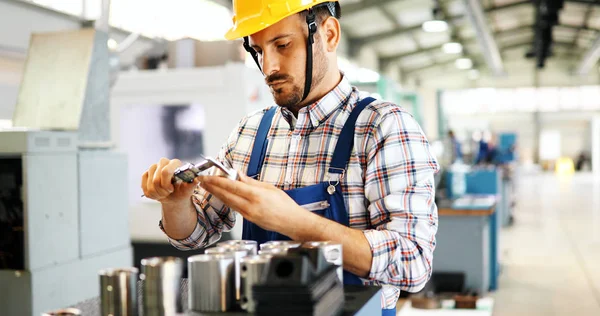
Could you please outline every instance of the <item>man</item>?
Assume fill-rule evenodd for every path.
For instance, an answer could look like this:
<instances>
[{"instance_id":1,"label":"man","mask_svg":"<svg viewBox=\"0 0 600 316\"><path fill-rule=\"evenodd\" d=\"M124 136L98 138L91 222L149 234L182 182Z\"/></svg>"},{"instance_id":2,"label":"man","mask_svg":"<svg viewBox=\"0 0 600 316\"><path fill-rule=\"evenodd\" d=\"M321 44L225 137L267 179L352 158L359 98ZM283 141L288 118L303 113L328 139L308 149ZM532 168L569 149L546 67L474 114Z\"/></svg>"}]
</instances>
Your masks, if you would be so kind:
<instances>
[{"instance_id":1,"label":"man","mask_svg":"<svg viewBox=\"0 0 600 316\"><path fill-rule=\"evenodd\" d=\"M142 178L142 187L146 196L161 202L163 216L160 226L174 246L181 249L204 247L218 241L222 232L230 230L235 224L234 210L243 215L243 238L260 241L289 238L299 241L329 240L343 244L344 282L383 285L383 315L395 315L395 305L401 290L416 292L423 288L430 277L437 225L437 210L434 200L433 178L438 166L421 129L411 115L395 104L364 98L338 70L336 52L341 35L339 21L340 7L338 2L290 0L234 1L234 26L226 35L227 39L244 38L244 46L254 57L272 91L276 106L244 117L231 135L217 158L227 166L237 169L241 176L240 182L212 176L200 177L192 184L171 184L171 177L181 161L164 159L149 168Z\"/></svg>"}]
</instances>

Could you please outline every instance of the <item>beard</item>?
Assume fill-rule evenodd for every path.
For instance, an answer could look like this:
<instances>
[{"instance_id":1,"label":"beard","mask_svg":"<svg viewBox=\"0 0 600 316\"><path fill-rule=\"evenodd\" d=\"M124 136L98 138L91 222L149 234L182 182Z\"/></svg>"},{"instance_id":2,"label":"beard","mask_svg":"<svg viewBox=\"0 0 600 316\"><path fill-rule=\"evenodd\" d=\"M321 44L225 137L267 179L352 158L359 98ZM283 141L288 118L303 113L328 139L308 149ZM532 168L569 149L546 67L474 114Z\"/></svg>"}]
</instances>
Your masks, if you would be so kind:
<instances>
[{"instance_id":1,"label":"beard","mask_svg":"<svg viewBox=\"0 0 600 316\"><path fill-rule=\"evenodd\" d=\"M280 106L286 108L295 113L307 104L302 104L304 92L306 73L297 80L295 77L285 74L276 73L267 77L266 80L270 87L275 103ZM323 47L319 41L315 41L313 55L313 65L311 89L312 90L322 82L326 74L328 67L328 62L325 55ZM282 84L271 86L271 82L284 81Z\"/></svg>"}]
</instances>

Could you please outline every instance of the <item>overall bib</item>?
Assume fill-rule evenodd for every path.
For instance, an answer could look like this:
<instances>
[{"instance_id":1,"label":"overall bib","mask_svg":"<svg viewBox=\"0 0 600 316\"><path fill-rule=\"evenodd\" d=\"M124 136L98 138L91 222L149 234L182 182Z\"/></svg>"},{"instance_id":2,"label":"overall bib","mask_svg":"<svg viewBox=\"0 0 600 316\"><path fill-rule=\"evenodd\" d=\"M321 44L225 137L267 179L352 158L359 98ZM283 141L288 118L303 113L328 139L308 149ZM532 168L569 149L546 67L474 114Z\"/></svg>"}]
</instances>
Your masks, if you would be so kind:
<instances>
[{"instance_id":1,"label":"overall bib","mask_svg":"<svg viewBox=\"0 0 600 316\"><path fill-rule=\"evenodd\" d=\"M312 212L349 227L349 219L339 181L328 181L317 184L292 190L285 191L297 204ZM348 119L343 127L334 151L328 172L334 174L343 175L350 158L354 140L354 133L356 121L362 110L375 100L371 98L366 98L358 103L351 113ZM260 174L267 148L267 138L277 107L273 107L265 113L259 126L249 164L247 175L253 177ZM242 238L246 240L253 240L260 244L275 240L289 240L289 238L276 232L267 231L255 224L244 219ZM355 275L344 270L344 284L362 285L362 281ZM396 309L383 309L382 316L391 316L396 314Z\"/></svg>"}]
</instances>

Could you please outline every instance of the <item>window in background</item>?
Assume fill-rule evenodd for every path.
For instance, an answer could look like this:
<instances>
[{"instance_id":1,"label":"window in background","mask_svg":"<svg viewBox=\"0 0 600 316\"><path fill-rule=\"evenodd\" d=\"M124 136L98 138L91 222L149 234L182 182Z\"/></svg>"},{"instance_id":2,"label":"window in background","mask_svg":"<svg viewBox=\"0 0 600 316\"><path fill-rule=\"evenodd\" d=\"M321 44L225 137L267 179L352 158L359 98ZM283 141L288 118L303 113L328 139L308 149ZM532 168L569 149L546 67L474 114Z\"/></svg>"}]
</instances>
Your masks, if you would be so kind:
<instances>
[{"instance_id":1,"label":"window in background","mask_svg":"<svg viewBox=\"0 0 600 316\"><path fill-rule=\"evenodd\" d=\"M515 91L515 107L517 111L526 112L534 112L537 108L537 92L535 88L516 88Z\"/></svg>"},{"instance_id":2,"label":"window in background","mask_svg":"<svg viewBox=\"0 0 600 316\"><path fill-rule=\"evenodd\" d=\"M561 88L559 91L559 102L561 110L576 110L581 108L581 104L580 89L578 88L568 87L570 88Z\"/></svg>"},{"instance_id":3,"label":"window in background","mask_svg":"<svg viewBox=\"0 0 600 316\"><path fill-rule=\"evenodd\" d=\"M537 93L538 103L537 101L539 111L544 112L554 112L559 110L559 90L556 88L541 88L537 89Z\"/></svg>"},{"instance_id":4,"label":"window in background","mask_svg":"<svg viewBox=\"0 0 600 316\"><path fill-rule=\"evenodd\" d=\"M580 86L581 99L581 103L582 109L587 110L596 110L600 109L600 86Z\"/></svg>"},{"instance_id":5,"label":"window in background","mask_svg":"<svg viewBox=\"0 0 600 316\"><path fill-rule=\"evenodd\" d=\"M555 160L560 158L561 154L561 136L560 131L554 130L545 130L541 132L540 138L540 142L539 155L541 160Z\"/></svg>"}]
</instances>

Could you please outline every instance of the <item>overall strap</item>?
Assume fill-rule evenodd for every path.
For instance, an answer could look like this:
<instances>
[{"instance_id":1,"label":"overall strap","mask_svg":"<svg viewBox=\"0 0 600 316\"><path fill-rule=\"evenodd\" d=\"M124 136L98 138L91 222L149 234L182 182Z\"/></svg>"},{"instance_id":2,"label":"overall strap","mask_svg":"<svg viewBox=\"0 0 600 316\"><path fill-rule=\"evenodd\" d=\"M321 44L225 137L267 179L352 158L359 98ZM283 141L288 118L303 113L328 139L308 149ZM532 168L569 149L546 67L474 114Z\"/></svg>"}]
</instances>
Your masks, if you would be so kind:
<instances>
[{"instance_id":1,"label":"overall strap","mask_svg":"<svg viewBox=\"0 0 600 316\"><path fill-rule=\"evenodd\" d=\"M343 174L349 161L353 147L356 122L360 113L361 113L364 108L376 100L370 96L358 102L343 127L337 142L332 158L329 169L329 173L336 174Z\"/></svg>"},{"instance_id":2,"label":"overall strap","mask_svg":"<svg viewBox=\"0 0 600 316\"><path fill-rule=\"evenodd\" d=\"M247 175L250 177L255 177L259 175L264 161L266 151L267 143L267 138L272 122L274 116L276 112L278 107L274 106L265 112L261 121L255 137L254 145L252 151L249 164Z\"/></svg>"}]
</instances>

